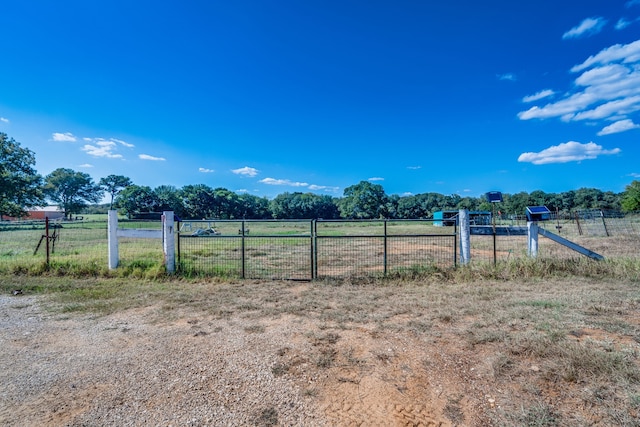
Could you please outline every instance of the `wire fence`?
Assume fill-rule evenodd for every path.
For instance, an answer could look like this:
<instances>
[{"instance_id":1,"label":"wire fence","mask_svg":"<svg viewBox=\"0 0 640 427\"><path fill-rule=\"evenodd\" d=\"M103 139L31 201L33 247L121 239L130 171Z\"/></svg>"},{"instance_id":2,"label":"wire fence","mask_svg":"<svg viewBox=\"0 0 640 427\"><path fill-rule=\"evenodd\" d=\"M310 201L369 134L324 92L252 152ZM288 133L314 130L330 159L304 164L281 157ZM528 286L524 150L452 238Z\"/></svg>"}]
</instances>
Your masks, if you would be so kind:
<instances>
[{"instance_id":1,"label":"wire fence","mask_svg":"<svg viewBox=\"0 0 640 427\"><path fill-rule=\"evenodd\" d=\"M99 220L65 221L60 220L20 221L4 221L0 223L0 269L6 271L20 270L53 263L58 265L65 264L81 269L98 269L108 264L108 256L107 219ZM122 265L138 265L145 266L161 263L163 258L161 242L148 239L124 238L120 240L120 257ZM147 228L161 229L160 221L133 221L121 220L119 226L125 228Z\"/></svg>"},{"instance_id":2,"label":"wire fence","mask_svg":"<svg viewBox=\"0 0 640 427\"><path fill-rule=\"evenodd\" d=\"M241 221L227 220L213 221L181 221L178 242L178 270L186 274L221 274L238 276L244 278L279 278L308 280L320 278L371 275L383 275L391 272L423 269L429 265L450 266L456 265L456 229L435 227L432 220L372 220L368 221L308 220L245 220Z\"/></svg>"},{"instance_id":3,"label":"wire fence","mask_svg":"<svg viewBox=\"0 0 640 427\"><path fill-rule=\"evenodd\" d=\"M459 257L457 230L456 226L439 226L431 220L367 220L361 221L331 220L251 220L203 220L178 222L177 267L180 274L208 276L218 275L243 278L279 278L303 280L353 276L382 275L398 272L423 271L431 266L445 267L456 266ZM71 221L50 221L48 231L44 221L0 222L0 271L19 271L52 263L97 270L108 266L107 221L101 218L93 220ZM550 221L541 222L540 226L606 257L640 258L640 215L614 215L600 211L589 211L562 217L551 217ZM527 256L527 235L471 235L471 261L506 261ZM161 239L119 238L120 268L141 268L162 265L163 259ZM568 258L580 255L548 239L541 239L538 256L545 258ZM119 228L162 229L160 220L119 220ZM526 226L526 220L510 219L496 220L497 226Z\"/></svg>"}]
</instances>

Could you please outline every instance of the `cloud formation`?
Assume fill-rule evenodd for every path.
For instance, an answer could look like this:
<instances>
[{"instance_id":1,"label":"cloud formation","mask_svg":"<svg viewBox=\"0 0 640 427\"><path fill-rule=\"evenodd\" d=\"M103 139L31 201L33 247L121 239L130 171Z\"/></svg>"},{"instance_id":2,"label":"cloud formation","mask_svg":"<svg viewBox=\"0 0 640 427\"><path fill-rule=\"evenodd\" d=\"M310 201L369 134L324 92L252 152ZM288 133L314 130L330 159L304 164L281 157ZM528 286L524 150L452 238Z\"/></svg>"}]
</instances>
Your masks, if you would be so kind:
<instances>
[{"instance_id":1,"label":"cloud formation","mask_svg":"<svg viewBox=\"0 0 640 427\"><path fill-rule=\"evenodd\" d=\"M199 172L204 173L214 173L215 171L216 170L200 167L198 170Z\"/></svg>"},{"instance_id":2,"label":"cloud formation","mask_svg":"<svg viewBox=\"0 0 640 427\"><path fill-rule=\"evenodd\" d=\"M146 154L139 154L139 156L138 157L143 160L158 161L165 161L166 159L162 157L157 157Z\"/></svg>"},{"instance_id":3,"label":"cloud formation","mask_svg":"<svg viewBox=\"0 0 640 427\"><path fill-rule=\"evenodd\" d=\"M554 91L549 89L545 89L538 92L532 95L527 96L523 97L523 102L528 103L536 101L553 96L555 93Z\"/></svg>"},{"instance_id":4,"label":"cloud formation","mask_svg":"<svg viewBox=\"0 0 640 427\"><path fill-rule=\"evenodd\" d=\"M384 181L384 178L382 177L372 177L367 179L369 180L367 181Z\"/></svg>"},{"instance_id":5,"label":"cloud formation","mask_svg":"<svg viewBox=\"0 0 640 427\"><path fill-rule=\"evenodd\" d=\"M10 121L10 120L4 117L0 117L0 121L5 123L9 123Z\"/></svg>"},{"instance_id":6,"label":"cloud formation","mask_svg":"<svg viewBox=\"0 0 640 427\"><path fill-rule=\"evenodd\" d=\"M628 119L624 119L626 120L621 120L617 121L610 125L605 127L599 132L596 134L599 136L618 133L623 132L628 130L640 128L640 124L635 124L632 120Z\"/></svg>"},{"instance_id":7,"label":"cloud formation","mask_svg":"<svg viewBox=\"0 0 640 427\"><path fill-rule=\"evenodd\" d=\"M77 141L77 137L75 137L72 133L66 132L68 133L53 133L52 136L52 140L58 142L75 142Z\"/></svg>"},{"instance_id":8,"label":"cloud formation","mask_svg":"<svg viewBox=\"0 0 640 427\"><path fill-rule=\"evenodd\" d=\"M625 45L617 44L604 49L588 58L582 63L571 68L571 72L580 74L576 77L572 90L556 102L550 102L543 106L534 106L517 114L521 120L557 118L567 122L576 121L587 121L591 123L601 121L617 122L631 119L640 109L640 40ZM615 126L606 131L603 129L599 132L609 132L613 129L619 132L636 128L634 127L623 127L623 124ZM532 99L548 92L548 88L536 94L522 100Z\"/></svg>"},{"instance_id":9,"label":"cloud formation","mask_svg":"<svg viewBox=\"0 0 640 427\"><path fill-rule=\"evenodd\" d=\"M295 182L288 179L279 179L269 178L265 178L259 181L259 182L264 184L271 185L285 186L302 187L306 187L310 184L303 182Z\"/></svg>"},{"instance_id":10,"label":"cloud formation","mask_svg":"<svg viewBox=\"0 0 640 427\"><path fill-rule=\"evenodd\" d=\"M506 73L504 74L499 75L496 77L500 80L512 81L516 81L517 79L514 73Z\"/></svg>"},{"instance_id":11,"label":"cloud formation","mask_svg":"<svg viewBox=\"0 0 640 427\"><path fill-rule=\"evenodd\" d=\"M577 38L589 36L599 33L607 22L604 18L600 17L596 17L594 18L587 18L582 21L578 26L574 27L568 31L563 34L562 38L565 39Z\"/></svg>"},{"instance_id":12,"label":"cloud formation","mask_svg":"<svg viewBox=\"0 0 640 427\"><path fill-rule=\"evenodd\" d=\"M573 141L550 147L539 152L526 152L521 154L518 158L518 162L530 163L538 165L558 163L579 162L583 160L591 160L603 155L611 155L620 153L621 149L617 148L610 150L603 149L603 147L592 142L585 144Z\"/></svg>"},{"instance_id":13,"label":"cloud formation","mask_svg":"<svg viewBox=\"0 0 640 427\"><path fill-rule=\"evenodd\" d=\"M254 177L259 174L259 170L256 169L251 167L245 166L245 167L237 169L233 169L231 172L235 174L240 175L252 177Z\"/></svg>"},{"instance_id":14,"label":"cloud formation","mask_svg":"<svg viewBox=\"0 0 640 427\"><path fill-rule=\"evenodd\" d=\"M108 158L117 159L121 159L124 157L120 154L113 153L116 149L116 143L112 141L102 140L96 140L95 145L87 144L80 149L85 152L89 155L95 157Z\"/></svg>"},{"instance_id":15,"label":"cloud formation","mask_svg":"<svg viewBox=\"0 0 640 427\"><path fill-rule=\"evenodd\" d=\"M316 191L323 191L327 192L336 193L339 191L340 187L334 186L328 186L312 184L308 186L309 190Z\"/></svg>"}]
</instances>

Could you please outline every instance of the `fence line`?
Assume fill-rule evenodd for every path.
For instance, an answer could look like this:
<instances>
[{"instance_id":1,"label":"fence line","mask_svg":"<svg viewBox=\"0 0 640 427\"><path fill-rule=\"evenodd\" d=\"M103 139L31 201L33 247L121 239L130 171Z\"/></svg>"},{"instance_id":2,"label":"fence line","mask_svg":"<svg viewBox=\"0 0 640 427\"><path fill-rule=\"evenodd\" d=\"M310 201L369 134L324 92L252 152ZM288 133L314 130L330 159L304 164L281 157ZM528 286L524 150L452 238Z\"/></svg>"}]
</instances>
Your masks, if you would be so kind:
<instances>
[{"instance_id":1,"label":"fence line","mask_svg":"<svg viewBox=\"0 0 640 427\"><path fill-rule=\"evenodd\" d=\"M433 227L433 220L373 220L359 221L337 220L203 220L198 221L183 221L180 225L178 259L179 270L187 274L227 273L245 278L279 278L311 280L318 278L339 277L359 275L382 275L395 271L422 269L429 265L448 266L456 265L456 228Z\"/></svg>"},{"instance_id":2,"label":"fence line","mask_svg":"<svg viewBox=\"0 0 640 427\"><path fill-rule=\"evenodd\" d=\"M280 278L303 279L385 274L423 269L429 266L455 266L459 259L455 227L435 227L432 220L371 220L359 221L299 220L279 221L208 220L204 221L184 221L180 224L180 236L175 243L179 249L176 266L183 274L212 275L253 278ZM605 256L639 258L640 215L629 215L624 218L608 215L599 215L555 218L540 225L548 230ZM103 220L51 221L50 226L55 227L56 239L50 242L50 261L66 268L77 266L88 271L98 271L108 266L107 218ZM0 222L0 272L22 271L46 264L45 242L41 237L47 233L45 221ZM527 237L518 235L471 235L471 261L503 261L527 256ZM161 240L120 237L120 268L142 270L163 264L163 250ZM545 237L539 248L539 257L566 258L578 255ZM161 229L161 221L135 221L119 219L118 228L148 228ZM523 223L497 220L500 225L523 225ZM49 231L50 238L54 231L52 227ZM625 245L615 245L619 240Z\"/></svg>"}]
</instances>

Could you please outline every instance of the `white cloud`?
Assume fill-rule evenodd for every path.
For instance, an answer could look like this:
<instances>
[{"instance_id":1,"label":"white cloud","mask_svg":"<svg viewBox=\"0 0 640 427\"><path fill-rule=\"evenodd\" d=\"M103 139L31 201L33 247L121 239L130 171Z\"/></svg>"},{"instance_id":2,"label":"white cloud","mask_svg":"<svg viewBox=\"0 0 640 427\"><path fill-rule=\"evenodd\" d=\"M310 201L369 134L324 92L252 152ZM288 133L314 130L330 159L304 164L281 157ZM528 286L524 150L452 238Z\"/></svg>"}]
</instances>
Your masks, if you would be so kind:
<instances>
[{"instance_id":1,"label":"white cloud","mask_svg":"<svg viewBox=\"0 0 640 427\"><path fill-rule=\"evenodd\" d=\"M0 121L5 123L9 123L10 121L10 120L4 117L0 117Z\"/></svg>"},{"instance_id":2,"label":"white cloud","mask_svg":"<svg viewBox=\"0 0 640 427\"><path fill-rule=\"evenodd\" d=\"M251 167L246 166L238 169L234 169L233 168L232 173L251 177L255 177L259 172L260 171L256 169Z\"/></svg>"},{"instance_id":3,"label":"white cloud","mask_svg":"<svg viewBox=\"0 0 640 427\"><path fill-rule=\"evenodd\" d=\"M367 179L369 180L367 181L384 181L384 178L380 177L372 177Z\"/></svg>"},{"instance_id":4,"label":"white cloud","mask_svg":"<svg viewBox=\"0 0 640 427\"><path fill-rule=\"evenodd\" d=\"M563 39L576 38L593 35L599 33L607 22L604 18L600 17L594 18L586 18L577 26L564 33L562 37Z\"/></svg>"},{"instance_id":5,"label":"white cloud","mask_svg":"<svg viewBox=\"0 0 640 427\"><path fill-rule=\"evenodd\" d=\"M215 172L215 170L201 167L197 170L199 170L199 172L204 173L211 173Z\"/></svg>"},{"instance_id":6,"label":"white cloud","mask_svg":"<svg viewBox=\"0 0 640 427\"><path fill-rule=\"evenodd\" d=\"M617 44L604 49L597 54L589 57L581 64L579 64L571 68L571 72L579 72L585 69L598 64L602 65L620 61L623 63L632 63L640 61L640 40L635 41L625 45Z\"/></svg>"},{"instance_id":7,"label":"white cloud","mask_svg":"<svg viewBox=\"0 0 640 427\"><path fill-rule=\"evenodd\" d=\"M110 138L110 140L120 144L128 148L132 148L136 146L135 145L122 140L121 140L114 138Z\"/></svg>"},{"instance_id":8,"label":"white cloud","mask_svg":"<svg viewBox=\"0 0 640 427\"><path fill-rule=\"evenodd\" d=\"M618 154L621 150L617 148L610 150L606 150L601 146L591 142L584 144L575 141L572 141L555 146L552 146L539 152L526 152L521 154L518 159L519 162L531 163L537 165L558 163L577 162L584 160L596 159L598 156L607 155Z\"/></svg>"},{"instance_id":9,"label":"white cloud","mask_svg":"<svg viewBox=\"0 0 640 427\"><path fill-rule=\"evenodd\" d=\"M165 161L166 159L162 157L157 157L145 154L139 154L139 156L138 157L143 160L158 161Z\"/></svg>"},{"instance_id":10,"label":"white cloud","mask_svg":"<svg viewBox=\"0 0 640 427\"><path fill-rule=\"evenodd\" d=\"M67 132L68 133L53 133L52 136L52 140L58 142L76 142L77 138L71 133Z\"/></svg>"},{"instance_id":11,"label":"white cloud","mask_svg":"<svg viewBox=\"0 0 640 427\"><path fill-rule=\"evenodd\" d=\"M621 30L627 28L630 24L631 26L631 22L623 18L620 18L615 25L615 29L617 30Z\"/></svg>"},{"instance_id":12,"label":"white cloud","mask_svg":"<svg viewBox=\"0 0 640 427\"><path fill-rule=\"evenodd\" d=\"M259 181L259 182L264 184L271 185L285 186L302 187L306 187L310 184L302 182L294 182L290 180L286 179L265 178Z\"/></svg>"},{"instance_id":13,"label":"white cloud","mask_svg":"<svg viewBox=\"0 0 640 427\"><path fill-rule=\"evenodd\" d=\"M93 157L98 157L120 159L124 157L119 154L114 154L113 152L116 148L116 144L112 141L98 140L95 145L86 144L80 149Z\"/></svg>"},{"instance_id":14,"label":"white cloud","mask_svg":"<svg viewBox=\"0 0 640 427\"><path fill-rule=\"evenodd\" d=\"M526 103L537 101L546 98L553 96L555 93L554 91L549 89L545 89L538 92L532 95L526 96L524 97L522 101Z\"/></svg>"},{"instance_id":15,"label":"white cloud","mask_svg":"<svg viewBox=\"0 0 640 427\"><path fill-rule=\"evenodd\" d=\"M421 168L421 166L408 166L407 169L414 170L422 169Z\"/></svg>"},{"instance_id":16,"label":"white cloud","mask_svg":"<svg viewBox=\"0 0 640 427\"><path fill-rule=\"evenodd\" d=\"M514 73L506 73L504 74L499 75L496 77L500 80L514 81L518 80L517 79Z\"/></svg>"},{"instance_id":17,"label":"white cloud","mask_svg":"<svg viewBox=\"0 0 640 427\"><path fill-rule=\"evenodd\" d=\"M640 124L635 124L631 119L627 119L617 121L612 124L605 127L596 135L600 136L623 132L634 129L640 128Z\"/></svg>"},{"instance_id":18,"label":"white cloud","mask_svg":"<svg viewBox=\"0 0 640 427\"><path fill-rule=\"evenodd\" d=\"M81 168L93 168L94 166L94 165L86 163L84 164L82 164L77 167Z\"/></svg>"},{"instance_id":19,"label":"white cloud","mask_svg":"<svg viewBox=\"0 0 640 427\"><path fill-rule=\"evenodd\" d=\"M316 191L323 191L327 192L336 193L339 191L340 187L334 186L328 186L312 184L308 186L309 190Z\"/></svg>"},{"instance_id":20,"label":"white cloud","mask_svg":"<svg viewBox=\"0 0 640 427\"><path fill-rule=\"evenodd\" d=\"M640 178L640 173L632 173L628 174L628 176L636 178Z\"/></svg>"},{"instance_id":21,"label":"white cloud","mask_svg":"<svg viewBox=\"0 0 640 427\"><path fill-rule=\"evenodd\" d=\"M564 121L578 121L582 120L597 121L603 120L612 122L630 119L640 111L640 40L624 45L614 45L602 50L597 54L591 56L581 64L574 66L570 71L578 73L571 90L559 100L542 105L535 105L525 111L518 112L518 116L521 120L559 118ZM537 94L523 99L528 100L535 98ZM546 90L538 93L543 94Z\"/></svg>"}]
</instances>

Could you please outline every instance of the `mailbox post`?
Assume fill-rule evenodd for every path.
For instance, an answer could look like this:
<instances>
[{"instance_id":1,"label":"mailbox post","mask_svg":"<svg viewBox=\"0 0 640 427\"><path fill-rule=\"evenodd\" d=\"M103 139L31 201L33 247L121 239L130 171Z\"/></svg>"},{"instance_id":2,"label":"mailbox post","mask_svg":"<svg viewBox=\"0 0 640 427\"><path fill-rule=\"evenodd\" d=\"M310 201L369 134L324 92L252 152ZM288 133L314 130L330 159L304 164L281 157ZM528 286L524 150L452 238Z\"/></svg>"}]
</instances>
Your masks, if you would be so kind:
<instances>
[{"instance_id":1,"label":"mailbox post","mask_svg":"<svg viewBox=\"0 0 640 427\"><path fill-rule=\"evenodd\" d=\"M538 221L546 221L550 220L550 210L545 206L527 206L526 209L527 222L528 238L528 255L535 259L538 255Z\"/></svg>"}]
</instances>

